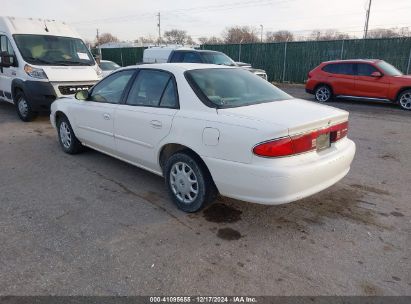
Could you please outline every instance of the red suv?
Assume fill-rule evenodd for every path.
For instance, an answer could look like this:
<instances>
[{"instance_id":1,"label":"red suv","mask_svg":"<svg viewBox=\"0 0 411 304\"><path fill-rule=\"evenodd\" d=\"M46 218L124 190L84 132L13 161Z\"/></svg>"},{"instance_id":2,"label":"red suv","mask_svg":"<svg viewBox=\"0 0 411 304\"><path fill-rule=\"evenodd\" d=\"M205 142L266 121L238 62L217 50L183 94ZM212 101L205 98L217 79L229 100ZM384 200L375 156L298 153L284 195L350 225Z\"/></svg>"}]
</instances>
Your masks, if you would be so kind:
<instances>
[{"instance_id":1,"label":"red suv","mask_svg":"<svg viewBox=\"0 0 411 304\"><path fill-rule=\"evenodd\" d=\"M328 102L332 97L340 98L374 100L390 101L399 104L404 110L411 110L411 75L404 75L397 69L385 61L379 60L336 60L322 63L316 68L309 72L306 87L307 92L315 95L316 100L320 102Z\"/></svg>"}]
</instances>

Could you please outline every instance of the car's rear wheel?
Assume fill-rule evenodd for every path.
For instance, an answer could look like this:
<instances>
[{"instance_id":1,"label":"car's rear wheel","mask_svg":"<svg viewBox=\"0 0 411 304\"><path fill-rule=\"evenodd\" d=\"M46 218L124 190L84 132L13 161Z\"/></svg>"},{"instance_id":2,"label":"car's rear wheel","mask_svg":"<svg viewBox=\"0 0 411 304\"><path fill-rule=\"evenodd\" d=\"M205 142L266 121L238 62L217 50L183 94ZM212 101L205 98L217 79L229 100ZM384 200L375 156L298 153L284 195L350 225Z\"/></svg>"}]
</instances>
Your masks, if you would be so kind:
<instances>
[{"instance_id":1,"label":"car's rear wheel","mask_svg":"<svg viewBox=\"0 0 411 304\"><path fill-rule=\"evenodd\" d=\"M24 93L22 91L18 91L16 94L15 99L15 104L18 115L21 120L25 122L29 122L33 120L38 114L38 112L32 110L32 108L30 104L27 100Z\"/></svg>"},{"instance_id":2,"label":"car's rear wheel","mask_svg":"<svg viewBox=\"0 0 411 304\"><path fill-rule=\"evenodd\" d=\"M405 90L400 94L398 98L398 102L402 109L407 110L411 110L411 90Z\"/></svg>"},{"instance_id":3,"label":"car's rear wheel","mask_svg":"<svg viewBox=\"0 0 411 304\"><path fill-rule=\"evenodd\" d=\"M178 208L186 212L196 212L200 210L208 203L215 199L217 192L216 188L209 173L197 159L189 153L180 152L173 155L167 160L164 171L168 192L171 198Z\"/></svg>"},{"instance_id":4,"label":"car's rear wheel","mask_svg":"<svg viewBox=\"0 0 411 304\"><path fill-rule=\"evenodd\" d=\"M69 121L66 116L63 116L58 118L57 124L57 128L58 132L59 142L64 152L68 153L69 154L75 154L81 152L84 148L84 147L74 134L73 130Z\"/></svg>"},{"instance_id":5,"label":"car's rear wheel","mask_svg":"<svg viewBox=\"0 0 411 304\"><path fill-rule=\"evenodd\" d=\"M331 100L332 98L332 92L330 87L326 85L321 85L315 89L315 99L319 102L327 102Z\"/></svg>"}]
</instances>

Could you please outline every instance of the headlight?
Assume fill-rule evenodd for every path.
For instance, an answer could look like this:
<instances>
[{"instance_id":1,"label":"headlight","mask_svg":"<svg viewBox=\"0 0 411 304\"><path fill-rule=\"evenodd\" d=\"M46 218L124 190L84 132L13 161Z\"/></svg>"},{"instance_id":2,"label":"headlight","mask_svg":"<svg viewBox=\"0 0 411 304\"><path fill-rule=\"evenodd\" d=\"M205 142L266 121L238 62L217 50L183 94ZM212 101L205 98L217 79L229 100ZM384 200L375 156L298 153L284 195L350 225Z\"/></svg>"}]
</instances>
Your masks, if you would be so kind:
<instances>
[{"instance_id":1,"label":"headlight","mask_svg":"<svg viewBox=\"0 0 411 304\"><path fill-rule=\"evenodd\" d=\"M25 72L30 76L34 78L41 79L48 79L47 75L46 74L43 69L39 68L36 68L26 64L24 67Z\"/></svg>"},{"instance_id":2,"label":"headlight","mask_svg":"<svg viewBox=\"0 0 411 304\"><path fill-rule=\"evenodd\" d=\"M98 77L102 77L103 73L103 72L101 68L97 66L95 70L96 70L96 73Z\"/></svg>"}]
</instances>

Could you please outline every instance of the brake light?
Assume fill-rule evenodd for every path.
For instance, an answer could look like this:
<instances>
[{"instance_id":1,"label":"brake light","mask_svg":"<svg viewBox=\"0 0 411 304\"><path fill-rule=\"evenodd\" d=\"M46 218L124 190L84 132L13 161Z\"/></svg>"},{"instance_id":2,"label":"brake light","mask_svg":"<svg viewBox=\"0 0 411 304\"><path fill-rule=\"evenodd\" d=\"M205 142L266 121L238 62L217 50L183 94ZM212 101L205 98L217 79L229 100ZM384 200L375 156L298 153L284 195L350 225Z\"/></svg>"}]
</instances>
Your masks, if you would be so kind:
<instances>
[{"instance_id":1,"label":"brake light","mask_svg":"<svg viewBox=\"0 0 411 304\"><path fill-rule=\"evenodd\" d=\"M348 122L349 121L323 129L317 130L311 132L293 136L288 136L259 144L253 148L253 153L258 156L267 157L281 157L294 155L316 150L317 146L317 139L319 135L330 133L330 142L334 143L348 135Z\"/></svg>"},{"instance_id":2,"label":"brake light","mask_svg":"<svg viewBox=\"0 0 411 304\"><path fill-rule=\"evenodd\" d=\"M310 71L307 76L308 76L308 78L309 80L312 76L312 72Z\"/></svg>"}]
</instances>

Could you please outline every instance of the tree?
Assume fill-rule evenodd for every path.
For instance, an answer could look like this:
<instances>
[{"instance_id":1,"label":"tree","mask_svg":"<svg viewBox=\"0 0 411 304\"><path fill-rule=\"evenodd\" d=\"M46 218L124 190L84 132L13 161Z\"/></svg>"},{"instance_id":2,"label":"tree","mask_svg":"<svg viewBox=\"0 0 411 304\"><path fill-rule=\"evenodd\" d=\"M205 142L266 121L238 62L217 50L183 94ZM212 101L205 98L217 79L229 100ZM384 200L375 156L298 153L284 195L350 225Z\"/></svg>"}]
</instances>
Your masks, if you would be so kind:
<instances>
[{"instance_id":1,"label":"tree","mask_svg":"<svg viewBox=\"0 0 411 304\"><path fill-rule=\"evenodd\" d=\"M223 44L224 41L220 38L213 36L208 38L206 37L202 37L198 38L199 41L201 45L208 44Z\"/></svg>"},{"instance_id":2,"label":"tree","mask_svg":"<svg viewBox=\"0 0 411 304\"><path fill-rule=\"evenodd\" d=\"M107 43L114 42L119 42L119 39L110 33L104 33L100 35L97 41L97 44L100 45Z\"/></svg>"},{"instance_id":3,"label":"tree","mask_svg":"<svg viewBox=\"0 0 411 304\"><path fill-rule=\"evenodd\" d=\"M189 44L194 44L193 40L192 40L191 36L187 35L187 32L183 30L173 29L172 30L164 32L164 38L167 43L174 44L182 44L180 45Z\"/></svg>"},{"instance_id":4,"label":"tree","mask_svg":"<svg viewBox=\"0 0 411 304\"><path fill-rule=\"evenodd\" d=\"M284 30L279 30L281 31L271 32L267 32L266 35L266 42L279 42L294 41L294 35L290 31Z\"/></svg>"},{"instance_id":5,"label":"tree","mask_svg":"<svg viewBox=\"0 0 411 304\"><path fill-rule=\"evenodd\" d=\"M395 27L396 28L379 28L370 30L367 35L367 38L388 38L407 37L411 37L411 34L410 27L403 27L399 28Z\"/></svg>"},{"instance_id":6,"label":"tree","mask_svg":"<svg viewBox=\"0 0 411 304\"><path fill-rule=\"evenodd\" d=\"M259 38L255 29L252 28L247 26L235 26L233 27L227 28L223 33L223 39L225 43L230 44L248 43L252 43L259 42Z\"/></svg>"},{"instance_id":7,"label":"tree","mask_svg":"<svg viewBox=\"0 0 411 304\"><path fill-rule=\"evenodd\" d=\"M331 40L339 40L350 39L350 37L348 34L339 32L340 31L330 29L330 30L323 31L317 30L312 31L311 36L310 34L311 39L310 40L320 41Z\"/></svg>"}]
</instances>

